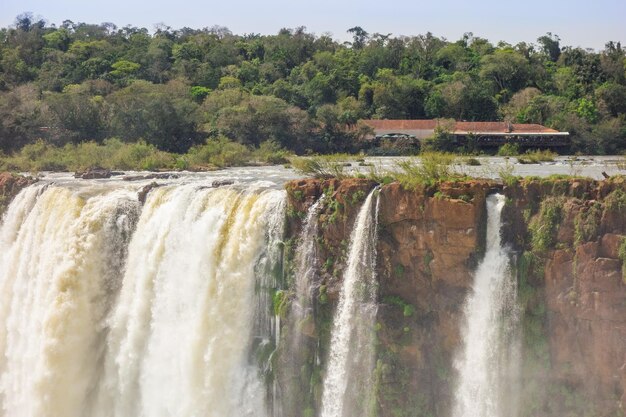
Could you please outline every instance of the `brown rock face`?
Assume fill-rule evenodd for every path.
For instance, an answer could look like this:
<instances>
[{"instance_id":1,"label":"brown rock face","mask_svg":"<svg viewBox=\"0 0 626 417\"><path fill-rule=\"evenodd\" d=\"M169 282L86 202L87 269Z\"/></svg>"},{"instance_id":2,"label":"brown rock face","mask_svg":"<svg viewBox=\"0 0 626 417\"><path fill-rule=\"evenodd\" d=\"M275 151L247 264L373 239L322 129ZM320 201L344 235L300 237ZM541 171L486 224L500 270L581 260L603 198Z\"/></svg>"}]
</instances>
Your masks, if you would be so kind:
<instances>
[{"instance_id":1,"label":"brown rock face","mask_svg":"<svg viewBox=\"0 0 626 417\"><path fill-rule=\"evenodd\" d=\"M620 401L624 401L624 380L623 369L625 365L626 343L626 292L621 273L622 260L601 256L613 253L611 237L604 237L601 242L607 243L609 247L597 242L591 242L578 246L574 253L558 249L547 262L545 271L546 299L549 315L549 335L553 371L553 377L582 388L582 392L597 400L601 411L614 408Z\"/></svg>"},{"instance_id":2,"label":"brown rock face","mask_svg":"<svg viewBox=\"0 0 626 417\"><path fill-rule=\"evenodd\" d=\"M36 182L37 180L30 177L26 177L6 172L2 172L0 175L0 213L3 213L6 208L14 197L24 188Z\"/></svg>"},{"instance_id":3,"label":"brown rock face","mask_svg":"<svg viewBox=\"0 0 626 417\"><path fill-rule=\"evenodd\" d=\"M522 415L547 417L588 415L607 416L620 415L626 402L626 289L620 252L626 233L626 183L619 177L600 182L582 179L526 180L502 189L507 199L503 215L503 238L517 254L513 258L517 268L520 303L525 310L522 320L522 385L520 389ZM425 415L449 417L455 379L451 358L459 347L463 304L472 281L475 267L483 252L486 218L485 197L500 186L488 181L469 181L462 183L442 183L435 187L406 190L395 182L380 188L378 252L379 305L377 321L378 363L376 370L378 415L385 417L399 415ZM376 185L365 180L336 181L303 180L289 184L290 207L302 213L323 193L328 198L320 216L320 268L325 271L323 281L328 293L328 303L318 309L327 321L332 317L344 260L338 254L345 249L362 196ZM322 337L317 346L324 346L323 331L311 331L311 338ZM291 230L297 229L301 217L291 219Z\"/></svg>"},{"instance_id":4,"label":"brown rock face","mask_svg":"<svg viewBox=\"0 0 626 417\"><path fill-rule=\"evenodd\" d=\"M544 336L548 346L548 367L543 375L545 387L558 387L542 400L547 415L614 415L621 412L625 403L626 333L626 288L619 251L625 236L626 195L623 181L619 178L600 182L588 180L567 183L544 181L524 182L506 191L512 202L506 214L512 234L507 236L512 242L535 254L540 271L532 277L538 296L533 303L545 305ZM548 206L557 214L553 241L547 251L534 249L536 238L550 228L549 216L542 218L541 209ZM532 230L527 226L533 222L540 226ZM570 396L578 401L566 401Z\"/></svg>"},{"instance_id":5,"label":"brown rock face","mask_svg":"<svg viewBox=\"0 0 626 417\"><path fill-rule=\"evenodd\" d=\"M112 173L110 169L103 168L99 167L92 167L83 172L76 172L74 175L75 178L90 179L106 179L111 177Z\"/></svg>"},{"instance_id":6,"label":"brown rock face","mask_svg":"<svg viewBox=\"0 0 626 417\"><path fill-rule=\"evenodd\" d=\"M378 314L380 349L380 367L389 371L393 378L389 379L381 374L379 402L382 416L390 416L399 409L419 406L443 416L447 411L451 389L451 357L459 342L460 311L467 291L472 281L472 270L482 250L484 235L485 197L495 185L484 180L458 184L443 184L437 189L404 190L397 182L381 187L379 205L378 269L380 306ZM341 181L300 180L287 185L291 209L302 213L323 194L326 194L325 206L320 215L320 269L324 271L322 284L326 288L331 314L337 301L344 260L336 254L344 252L349 241L355 215L366 195L376 184L367 180L352 179ZM419 398L410 398L398 392L401 385L412 392L432 393ZM291 222L290 230L299 230L297 220ZM333 268L325 270L323 265L333 263Z\"/></svg>"},{"instance_id":7,"label":"brown rock face","mask_svg":"<svg viewBox=\"0 0 626 417\"><path fill-rule=\"evenodd\" d=\"M362 203L376 185L372 180L352 178L341 181L334 179L324 180L308 179L289 182L286 187L289 204L287 224L287 235L296 240L300 235L303 221L309 208L324 195L324 201L318 216L318 228L319 234L317 250L319 254L318 265L314 266L319 272L320 280L314 284L317 298L321 295L331 303L320 308L332 308L338 299L341 285L340 278L343 272L351 233L355 218ZM313 335L320 329L310 329L306 332Z\"/></svg>"},{"instance_id":8,"label":"brown rock face","mask_svg":"<svg viewBox=\"0 0 626 417\"><path fill-rule=\"evenodd\" d=\"M382 345L382 358L388 357L390 352L398 352L397 360L388 360L387 364L400 374L408 375L404 381L395 383L411 386L411 392L431 393L420 400L422 407L436 415L447 415L452 391L451 359L459 343L459 326L463 301L472 281L472 272L484 244L485 197L495 184L487 182L474 181L460 184L444 183L435 190L405 190L397 183L382 187L379 214L378 273L380 285L379 292L382 305L388 307L380 309L379 320L384 324L379 332L385 341ZM381 415L393 415L393 410L403 406L401 396L380 395ZM386 388L391 392L398 390L397 386L391 384ZM404 304L404 311L398 308L398 304Z\"/></svg>"}]
</instances>

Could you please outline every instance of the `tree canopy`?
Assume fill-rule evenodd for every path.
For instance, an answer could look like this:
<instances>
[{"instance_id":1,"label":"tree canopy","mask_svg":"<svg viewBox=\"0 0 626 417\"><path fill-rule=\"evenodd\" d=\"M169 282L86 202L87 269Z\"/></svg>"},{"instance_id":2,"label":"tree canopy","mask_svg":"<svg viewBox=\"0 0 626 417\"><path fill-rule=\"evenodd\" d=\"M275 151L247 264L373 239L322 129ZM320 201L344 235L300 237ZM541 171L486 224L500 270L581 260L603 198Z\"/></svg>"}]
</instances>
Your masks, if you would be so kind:
<instances>
[{"instance_id":1,"label":"tree canopy","mask_svg":"<svg viewBox=\"0 0 626 417\"><path fill-rule=\"evenodd\" d=\"M17 17L13 26L0 29L0 149L8 153L19 149L24 145L39 140L60 145L117 138L127 142L144 141L166 151L184 152L196 144L218 137L257 147L267 140L298 152L350 151L356 148L364 132L355 126L359 118L450 118L475 121L496 120L535 123L573 132L573 151L594 152L620 152L626 149L626 55L619 42L609 41L601 52L565 46L556 34L546 33L533 43L495 44L467 32L459 41L449 41L429 33L413 36L371 33L358 25L347 29L353 40L342 44L325 35L310 34L304 27L281 29L276 35L234 34L224 27L174 29L161 25L152 35L147 29L130 26L119 28L110 23L93 24L68 21L57 27L26 13Z\"/></svg>"}]
</instances>

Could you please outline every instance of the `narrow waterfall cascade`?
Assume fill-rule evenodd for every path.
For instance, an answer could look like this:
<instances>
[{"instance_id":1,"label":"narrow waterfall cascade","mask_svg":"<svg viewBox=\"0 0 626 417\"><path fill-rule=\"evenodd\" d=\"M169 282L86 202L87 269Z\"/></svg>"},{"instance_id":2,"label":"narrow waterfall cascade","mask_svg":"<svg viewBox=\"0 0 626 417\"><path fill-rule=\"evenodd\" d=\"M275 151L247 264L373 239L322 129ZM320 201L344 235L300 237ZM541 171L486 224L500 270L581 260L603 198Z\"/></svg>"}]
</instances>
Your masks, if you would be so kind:
<instances>
[{"instance_id":1,"label":"narrow waterfall cascade","mask_svg":"<svg viewBox=\"0 0 626 417\"><path fill-rule=\"evenodd\" d=\"M513 417L517 416L516 386L520 367L518 324L520 312L517 303L517 287L515 279L511 272L509 255L501 243L500 233L501 225L501 213L506 198L498 193L487 197L487 219L486 251L484 258L477 268L472 289L464 307L464 321L462 329L462 338L463 344L454 364L458 374L458 381L455 397L453 417Z\"/></svg>"},{"instance_id":2,"label":"narrow waterfall cascade","mask_svg":"<svg viewBox=\"0 0 626 417\"><path fill-rule=\"evenodd\" d=\"M257 377L260 370L263 379L273 372L273 356L276 352L280 342L280 316L273 314L273 296L283 272L283 252L285 227L286 199L281 199L269 215L266 230L265 247L255 265L254 319L253 323L252 348L248 357L247 375L246 380L254 383L247 385L247 389L244 394L252 398L258 395L259 389L265 389L267 401L265 405L266 409L260 411L252 410L254 415L276 416L280 408L275 399L276 395L274 386L263 386L259 387L258 383L265 383Z\"/></svg>"},{"instance_id":3,"label":"narrow waterfall cascade","mask_svg":"<svg viewBox=\"0 0 626 417\"><path fill-rule=\"evenodd\" d=\"M321 417L362 416L370 415L372 387L372 376L374 364L374 327L377 308L376 299L377 295L376 268L376 248L378 213L378 188L368 195L359 212L351 234L347 265L344 275L338 306L334 317L331 336L330 351L323 385Z\"/></svg>"},{"instance_id":4,"label":"narrow waterfall cascade","mask_svg":"<svg viewBox=\"0 0 626 417\"><path fill-rule=\"evenodd\" d=\"M312 319L311 312L313 287L315 284L315 277L317 273L317 260L318 256L317 252L318 224L319 213L324 201L324 195L308 209L295 257L296 269L294 278L295 280L295 298L291 305L290 318L292 323L301 324L302 320ZM294 328L292 335L293 339L290 343L295 347L300 345L301 332Z\"/></svg>"},{"instance_id":5,"label":"narrow waterfall cascade","mask_svg":"<svg viewBox=\"0 0 626 417\"><path fill-rule=\"evenodd\" d=\"M279 391L274 393L274 417L285 417L297 413L302 404L294 402L294 398L300 398L300 391L303 385L298 380L302 367L306 365L310 352L303 338L302 329L314 321L313 312L313 295L314 287L317 283L318 269L318 242L319 234L318 219L324 200L324 194L316 202L309 207L298 239L298 243L295 250L293 284L294 291L293 300L290 304L287 319L287 331L284 342L284 350L281 360L280 367L283 375L288 375L290 381L283 384ZM282 292L281 297L286 295ZM275 389L279 389L278 384Z\"/></svg>"},{"instance_id":6,"label":"narrow waterfall cascade","mask_svg":"<svg viewBox=\"0 0 626 417\"><path fill-rule=\"evenodd\" d=\"M272 294L278 286L279 277L282 277L283 265L283 241L285 229L286 199L281 199L277 204L273 212L269 214L266 230L265 247L259 259L255 264L256 290L254 295L255 299L253 338L253 349L259 355L267 359L261 366L264 373L269 372L271 365L269 360L271 355L277 348L280 338L280 316L273 314L273 301Z\"/></svg>"},{"instance_id":7,"label":"narrow waterfall cascade","mask_svg":"<svg viewBox=\"0 0 626 417\"><path fill-rule=\"evenodd\" d=\"M65 417L206 416L267 416L266 390L251 350L269 340L275 330L269 304L272 297L262 293L275 284L271 274L281 255L274 252L282 238L286 192L259 186L199 186L193 182L161 186L152 190L143 206L137 200L138 187L63 185L47 183L25 188L8 207L0 232L0 387L0 416Z\"/></svg>"}]
</instances>

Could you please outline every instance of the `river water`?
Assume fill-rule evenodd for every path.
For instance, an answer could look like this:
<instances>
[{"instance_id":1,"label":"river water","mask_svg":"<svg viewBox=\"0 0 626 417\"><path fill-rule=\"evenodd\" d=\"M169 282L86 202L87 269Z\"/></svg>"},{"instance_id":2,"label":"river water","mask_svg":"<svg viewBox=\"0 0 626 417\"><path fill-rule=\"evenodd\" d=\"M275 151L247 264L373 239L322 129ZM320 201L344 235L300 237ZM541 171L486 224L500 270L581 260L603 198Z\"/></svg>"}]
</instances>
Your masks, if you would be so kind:
<instances>
[{"instance_id":1,"label":"river water","mask_svg":"<svg viewBox=\"0 0 626 417\"><path fill-rule=\"evenodd\" d=\"M475 177L497 179L503 170L513 175L545 177L551 175L569 175L589 177L595 179L604 179L603 172L609 175L626 175L626 157L615 156L559 156L552 162L543 162L539 164L519 164L516 157L474 157L482 165L472 166L467 164L468 157L461 157L452 165L455 171ZM168 180L167 183L174 183L233 180L239 183L253 183L257 182L268 187L281 188L286 181L302 178L302 174L297 173L292 169L279 165L263 167L240 167L208 172L176 172L179 178L175 180ZM363 162L357 162L361 157L355 156L337 162L344 162L346 173L357 172L368 174L373 168L381 172L388 171L392 172L398 170L397 164L412 157L362 157ZM40 174L46 179L71 186L76 183L71 173L44 173ZM105 180L98 180L109 183L114 182L118 186L124 188L133 188L136 183L148 184L153 180L133 182L122 181L120 176ZM141 175L147 173L127 172L128 175Z\"/></svg>"}]
</instances>

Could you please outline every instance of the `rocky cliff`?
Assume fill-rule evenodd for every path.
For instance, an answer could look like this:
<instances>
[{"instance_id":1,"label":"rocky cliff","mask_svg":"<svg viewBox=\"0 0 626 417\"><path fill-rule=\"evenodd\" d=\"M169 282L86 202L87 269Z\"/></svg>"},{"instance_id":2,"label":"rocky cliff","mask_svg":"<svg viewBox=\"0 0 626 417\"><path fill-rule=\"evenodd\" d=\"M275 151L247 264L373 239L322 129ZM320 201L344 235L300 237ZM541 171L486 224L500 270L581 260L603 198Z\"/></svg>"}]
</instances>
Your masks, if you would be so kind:
<instances>
[{"instance_id":1,"label":"rocky cliff","mask_svg":"<svg viewBox=\"0 0 626 417\"><path fill-rule=\"evenodd\" d=\"M518 275L520 299L525 308L524 332L525 354L526 403L533 404L531 415L585 415L606 416L623 415L626 382L626 284L623 265L626 258L626 185L622 177L599 182L588 180L538 180L522 182L504 190L510 202L506 212L508 227L504 234L518 252Z\"/></svg>"},{"instance_id":2,"label":"rocky cliff","mask_svg":"<svg viewBox=\"0 0 626 417\"><path fill-rule=\"evenodd\" d=\"M7 207L14 197L18 194L20 190L33 183L36 182L36 179L6 172L0 172L0 214L4 212Z\"/></svg>"},{"instance_id":3,"label":"rocky cliff","mask_svg":"<svg viewBox=\"0 0 626 417\"><path fill-rule=\"evenodd\" d=\"M522 415L537 416L621 415L626 383L626 287L622 271L626 248L622 243L626 230L626 185L621 178L601 182L569 179L522 180L506 185L481 180L440 184L436 186L406 190L395 182L380 187L378 256L379 302L377 322L378 362L375 370L378 414L384 416L449 416L455 377L452 359L460 344L460 324L463 304L471 284L474 269L483 252L486 218L485 199L490 192L503 192L507 198L503 216L503 237L510 247L513 269L517 275L519 299L522 308L523 360L521 392ZM320 279L317 296L318 317L308 333L311 353L323 362L329 325L337 298L346 247L354 217L363 198L376 184L368 180L349 179L345 180L300 180L287 185L290 207L289 236L296 237L307 208L322 195L326 196L320 217L319 258ZM310 396L318 396L323 363L307 369L302 382L310 384Z\"/></svg>"},{"instance_id":4,"label":"rocky cliff","mask_svg":"<svg viewBox=\"0 0 626 417\"><path fill-rule=\"evenodd\" d=\"M517 276L519 304L522 308L522 366L520 390L522 416L621 416L626 402L626 242L626 182L621 176L603 181L580 179L526 179L503 184L480 180L446 183L406 190L398 182L381 186L367 179L299 180L286 185L289 200L282 290L274 295L274 312L282 317L283 339L290 330L288 300L293 291L293 260L306 210L324 194L325 198L318 218L317 259L318 281L314 283L313 321L296 324L304 339L296 369L290 359L294 352L279 351L271 358L273 387L290 401L275 406L286 416L317 416L333 315L337 302L352 228L357 212L368 193L378 186L379 199L378 236L377 245L378 309L376 323L377 364L374 370L376 397L373 414L388 417L416 416L449 417L456 377L452 361L460 345L462 309L473 279L473 272L484 251L487 194L498 191L506 196L502 237L510 248L512 269ZM0 175L1 211L16 194L35 180L4 173Z\"/></svg>"}]
</instances>

